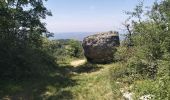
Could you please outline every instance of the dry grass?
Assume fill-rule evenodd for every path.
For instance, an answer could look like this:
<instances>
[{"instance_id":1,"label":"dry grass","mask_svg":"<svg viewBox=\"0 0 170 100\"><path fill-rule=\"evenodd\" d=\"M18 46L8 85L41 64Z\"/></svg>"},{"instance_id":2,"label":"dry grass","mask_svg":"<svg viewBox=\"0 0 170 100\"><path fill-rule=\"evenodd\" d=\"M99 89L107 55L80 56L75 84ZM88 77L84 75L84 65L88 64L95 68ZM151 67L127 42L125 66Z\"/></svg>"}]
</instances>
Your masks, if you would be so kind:
<instances>
[{"instance_id":1,"label":"dry grass","mask_svg":"<svg viewBox=\"0 0 170 100\"><path fill-rule=\"evenodd\" d=\"M113 98L112 87L110 83L109 72L109 68L112 66L107 66L99 65L97 66L102 68L101 69L93 72L87 73L86 72L84 73L79 74L73 77L73 79L78 81L78 85L77 85L73 87L69 87L65 89L67 90L72 91L74 100L113 100Z\"/></svg>"},{"instance_id":2,"label":"dry grass","mask_svg":"<svg viewBox=\"0 0 170 100\"><path fill-rule=\"evenodd\" d=\"M75 67L85 64L86 60L84 59L80 60L78 60L72 61L70 63L70 65Z\"/></svg>"},{"instance_id":3,"label":"dry grass","mask_svg":"<svg viewBox=\"0 0 170 100\"><path fill-rule=\"evenodd\" d=\"M23 90L21 91L15 92L14 95L12 93L9 98L15 97L20 98L24 98L28 91L28 94L31 93L28 97L28 99L23 99L26 100L75 100L121 100L120 98L120 94L117 92L119 91L116 84L115 84L114 80L111 80L110 71L115 65L116 64L100 65L85 63L85 60L77 60L72 62L73 65L73 62L75 66L67 65L59 67L57 70L48 77L47 78L37 79L35 83L31 81L28 83L30 81L23 83ZM22 93L21 97L20 95L16 95L19 94ZM7 95L2 96L6 98ZM29 97L32 97L32 99L29 99Z\"/></svg>"}]
</instances>

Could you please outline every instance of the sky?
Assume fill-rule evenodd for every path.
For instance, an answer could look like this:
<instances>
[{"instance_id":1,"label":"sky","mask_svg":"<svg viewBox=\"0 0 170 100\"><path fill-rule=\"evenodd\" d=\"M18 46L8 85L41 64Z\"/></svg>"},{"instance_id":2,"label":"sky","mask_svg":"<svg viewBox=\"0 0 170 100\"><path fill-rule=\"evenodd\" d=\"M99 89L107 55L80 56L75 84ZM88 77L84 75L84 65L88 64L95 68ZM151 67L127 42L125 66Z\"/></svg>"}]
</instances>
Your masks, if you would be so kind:
<instances>
[{"instance_id":1,"label":"sky","mask_svg":"<svg viewBox=\"0 0 170 100\"><path fill-rule=\"evenodd\" d=\"M47 28L49 31L55 33L60 32L103 32L113 30L119 30L122 26L123 28L122 24L126 19L128 16L123 12L128 11L132 11L139 2L141 0L48 0L45 4L46 7L52 12L53 16L47 18L45 21L47 24ZM155 0L145 0L144 3L144 5L148 6L152 5Z\"/></svg>"}]
</instances>

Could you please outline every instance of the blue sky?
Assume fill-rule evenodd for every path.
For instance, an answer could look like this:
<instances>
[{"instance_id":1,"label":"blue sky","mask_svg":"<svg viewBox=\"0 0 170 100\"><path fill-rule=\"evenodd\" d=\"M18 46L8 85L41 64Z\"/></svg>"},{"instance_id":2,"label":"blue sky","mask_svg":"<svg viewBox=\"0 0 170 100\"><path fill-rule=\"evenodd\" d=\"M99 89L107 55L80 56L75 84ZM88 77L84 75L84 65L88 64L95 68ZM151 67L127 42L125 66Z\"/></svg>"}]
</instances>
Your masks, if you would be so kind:
<instances>
[{"instance_id":1,"label":"blue sky","mask_svg":"<svg viewBox=\"0 0 170 100\"><path fill-rule=\"evenodd\" d=\"M58 32L100 32L114 30L118 30L122 27L122 23L124 22L127 17L124 11L132 11L136 4L137 5L138 4L140 0L48 0L45 4L48 9L50 9L53 14L53 16L51 17L47 17L46 21L48 30L55 33ZM145 5L150 6L148 5L152 5L155 0L145 0Z\"/></svg>"}]
</instances>

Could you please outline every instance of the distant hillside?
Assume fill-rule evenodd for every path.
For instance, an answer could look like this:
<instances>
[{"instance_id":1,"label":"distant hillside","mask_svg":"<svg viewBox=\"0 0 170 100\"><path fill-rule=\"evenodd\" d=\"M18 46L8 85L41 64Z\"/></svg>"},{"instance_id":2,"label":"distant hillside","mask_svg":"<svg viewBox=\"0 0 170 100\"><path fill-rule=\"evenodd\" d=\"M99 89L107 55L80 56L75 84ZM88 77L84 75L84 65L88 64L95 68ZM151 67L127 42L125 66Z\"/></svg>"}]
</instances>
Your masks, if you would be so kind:
<instances>
[{"instance_id":1,"label":"distant hillside","mask_svg":"<svg viewBox=\"0 0 170 100\"><path fill-rule=\"evenodd\" d=\"M82 39L90 35L95 34L94 32L69 32L71 33L67 32L69 33L55 33L53 38L52 36L52 39L73 39L81 41L84 40Z\"/></svg>"},{"instance_id":2,"label":"distant hillside","mask_svg":"<svg viewBox=\"0 0 170 100\"><path fill-rule=\"evenodd\" d=\"M53 38L52 36L51 39L74 39L79 41L83 41L84 38L90 35L92 35L98 32L64 32L62 33L55 33ZM120 35L120 40L122 40L123 39L123 35ZM121 31L121 33L122 33L122 32Z\"/></svg>"}]
</instances>

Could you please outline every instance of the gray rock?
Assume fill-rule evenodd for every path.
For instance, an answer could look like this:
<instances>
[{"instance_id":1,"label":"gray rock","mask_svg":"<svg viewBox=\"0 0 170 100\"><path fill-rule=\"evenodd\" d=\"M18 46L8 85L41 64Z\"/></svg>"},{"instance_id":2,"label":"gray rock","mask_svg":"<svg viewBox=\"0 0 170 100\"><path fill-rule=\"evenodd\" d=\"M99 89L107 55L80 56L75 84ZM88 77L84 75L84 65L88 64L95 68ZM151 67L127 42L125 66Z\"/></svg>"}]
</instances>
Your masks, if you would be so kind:
<instances>
[{"instance_id":1,"label":"gray rock","mask_svg":"<svg viewBox=\"0 0 170 100\"><path fill-rule=\"evenodd\" d=\"M119 46L120 42L119 41L119 36L118 32L114 32L110 31L108 32L100 33L86 37L87 38L84 38L82 45L84 49L84 54L88 61L92 63L108 63L113 61L114 59L114 53L116 52L116 48L114 47Z\"/></svg>"}]
</instances>

